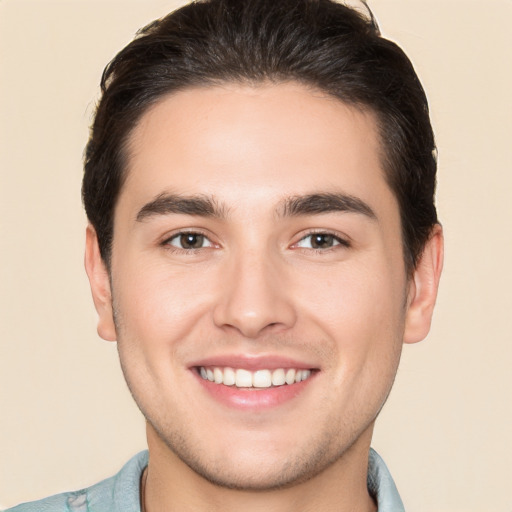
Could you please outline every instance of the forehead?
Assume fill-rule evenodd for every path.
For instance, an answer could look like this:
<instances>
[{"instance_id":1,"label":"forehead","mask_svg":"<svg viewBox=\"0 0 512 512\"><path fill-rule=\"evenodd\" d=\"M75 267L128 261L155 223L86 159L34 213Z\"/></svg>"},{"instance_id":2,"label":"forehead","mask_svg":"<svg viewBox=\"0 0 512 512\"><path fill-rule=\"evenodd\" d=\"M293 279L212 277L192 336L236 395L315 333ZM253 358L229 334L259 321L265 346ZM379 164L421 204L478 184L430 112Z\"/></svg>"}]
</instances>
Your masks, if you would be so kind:
<instances>
[{"instance_id":1,"label":"forehead","mask_svg":"<svg viewBox=\"0 0 512 512\"><path fill-rule=\"evenodd\" d=\"M183 194L212 194L233 204L250 205L252 201L335 189L349 194L379 201L379 194L390 194L382 171L377 123L372 113L350 106L320 91L295 83L252 85L227 84L223 86L190 88L165 97L147 111L133 130L128 143L127 177L120 199L127 196L136 202L135 194L143 201L163 192Z\"/></svg>"}]
</instances>

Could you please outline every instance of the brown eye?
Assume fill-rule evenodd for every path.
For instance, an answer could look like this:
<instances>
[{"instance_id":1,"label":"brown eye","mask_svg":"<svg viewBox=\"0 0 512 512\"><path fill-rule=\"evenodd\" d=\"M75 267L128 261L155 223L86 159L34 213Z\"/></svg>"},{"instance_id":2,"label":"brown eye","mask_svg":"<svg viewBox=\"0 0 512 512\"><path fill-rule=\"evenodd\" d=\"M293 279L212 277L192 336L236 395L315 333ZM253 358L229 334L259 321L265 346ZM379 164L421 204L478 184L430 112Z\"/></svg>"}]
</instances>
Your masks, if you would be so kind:
<instances>
[{"instance_id":1,"label":"brown eye","mask_svg":"<svg viewBox=\"0 0 512 512\"><path fill-rule=\"evenodd\" d=\"M323 249L332 247L334 244L334 236L326 234L315 234L311 236L311 244L312 248L317 249Z\"/></svg>"},{"instance_id":2,"label":"brown eye","mask_svg":"<svg viewBox=\"0 0 512 512\"><path fill-rule=\"evenodd\" d=\"M180 236L180 243L182 248L189 249L196 249L202 247L204 239L204 235L192 234L184 234Z\"/></svg>"},{"instance_id":3,"label":"brown eye","mask_svg":"<svg viewBox=\"0 0 512 512\"><path fill-rule=\"evenodd\" d=\"M298 242L297 246L303 248L319 250L324 249L329 249L341 245L348 246L348 243L336 236L328 233L313 233L308 235L303 238Z\"/></svg>"},{"instance_id":4,"label":"brown eye","mask_svg":"<svg viewBox=\"0 0 512 512\"><path fill-rule=\"evenodd\" d=\"M213 244L203 235L199 233L181 233L176 235L169 239L167 243L172 246L181 249L187 250L200 249L205 247L209 247Z\"/></svg>"}]
</instances>

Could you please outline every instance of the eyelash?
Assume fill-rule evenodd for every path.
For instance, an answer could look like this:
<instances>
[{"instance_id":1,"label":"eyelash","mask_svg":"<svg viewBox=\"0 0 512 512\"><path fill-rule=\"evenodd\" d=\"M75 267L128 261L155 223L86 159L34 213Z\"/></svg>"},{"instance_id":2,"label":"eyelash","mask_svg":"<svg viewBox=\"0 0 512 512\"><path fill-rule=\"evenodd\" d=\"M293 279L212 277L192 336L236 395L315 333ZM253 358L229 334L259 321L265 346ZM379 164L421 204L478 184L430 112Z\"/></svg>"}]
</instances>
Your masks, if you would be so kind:
<instances>
[{"instance_id":1,"label":"eyelash","mask_svg":"<svg viewBox=\"0 0 512 512\"><path fill-rule=\"evenodd\" d=\"M312 251L316 253L324 253L336 250L337 247L350 248L351 246L350 242L337 234L327 231L313 231L306 234L291 247L299 250ZM165 247L167 250L189 254L216 246L207 236L207 235L199 231L180 231L172 235L164 240L161 245ZM209 245L205 247L189 248L177 247L171 244L172 241L188 235L199 237L204 237L204 241L208 241ZM326 248L302 247L299 244L307 239L316 236L314 235L332 238L334 245Z\"/></svg>"},{"instance_id":2,"label":"eyelash","mask_svg":"<svg viewBox=\"0 0 512 512\"><path fill-rule=\"evenodd\" d=\"M324 254L333 251L338 249L336 248L350 248L351 246L350 242L345 238L342 237L338 234L332 232L319 230L320 231L313 231L306 234L296 243L293 245L299 250L314 251L315 253L319 253ZM331 237L335 243L333 246L325 248L315 248L313 247L307 248L299 246L300 243L307 239L316 236L314 235L327 237Z\"/></svg>"},{"instance_id":3,"label":"eyelash","mask_svg":"<svg viewBox=\"0 0 512 512\"><path fill-rule=\"evenodd\" d=\"M199 231L191 231L181 231L173 234L165 239L161 244L165 249L171 251L179 253L188 254L193 254L205 249L215 246L215 245L209 238L206 234ZM171 243L174 240L187 235L190 235L198 237L204 237L204 241L208 241L209 245L205 247L193 248L186 248L173 246Z\"/></svg>"}]
</instances>

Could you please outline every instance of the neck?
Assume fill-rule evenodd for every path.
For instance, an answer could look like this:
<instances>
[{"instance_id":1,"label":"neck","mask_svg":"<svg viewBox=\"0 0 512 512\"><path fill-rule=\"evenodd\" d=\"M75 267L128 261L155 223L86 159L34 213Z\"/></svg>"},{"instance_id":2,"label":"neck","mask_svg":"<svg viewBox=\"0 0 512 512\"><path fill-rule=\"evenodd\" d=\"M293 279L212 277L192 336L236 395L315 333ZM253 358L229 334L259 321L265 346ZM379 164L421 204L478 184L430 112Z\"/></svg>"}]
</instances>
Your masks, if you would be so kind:
<instances>
[{"instance_id":1,"label":"neck","mask_svg":"<svg viewBox=\"0 0 512 512\"><path fill-rule=\"evenodd\" d=\"M338 459L320 473L306 481L292 484L284 488L265 490L238 490L219 486L206 480L190 468L165 446L159 438L149 435L150 462L143 477L143 500L145 512L238 512L242 510L249 512L375 512L377 508L367 489L368 456L371 432L360 437L357 442Z\"/></svg>"}]
</instances>

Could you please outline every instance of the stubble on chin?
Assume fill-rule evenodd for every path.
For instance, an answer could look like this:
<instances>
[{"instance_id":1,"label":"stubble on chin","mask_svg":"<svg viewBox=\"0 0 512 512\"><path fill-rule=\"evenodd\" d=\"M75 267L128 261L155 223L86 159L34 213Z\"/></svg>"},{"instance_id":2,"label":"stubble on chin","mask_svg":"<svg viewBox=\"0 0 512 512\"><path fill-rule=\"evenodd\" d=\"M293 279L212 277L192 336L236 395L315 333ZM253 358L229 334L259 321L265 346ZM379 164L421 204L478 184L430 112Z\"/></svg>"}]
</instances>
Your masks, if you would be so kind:
<instances>
[{"instance_id":1,"label":"stubble on chin","mask_svg":"<svg viewBox=\"0 0 512 512\"><path fill-rule=\"evenodd\" d=\"M257 464L249 462L236 462L220 457L208 459L191 440L190 436L186 436L169 428L157 428L155 423L146 417L148 424L148 441L151 454L152 448L160 451L165 450L200 477L214 486L226 489L248 492L264 492L287 489L306 483L340 462L354 447L362 437L370 439L373 428L373 421L358 432L347 433L350 442L339 441L340 433L345 428L350 428L348 425L320 433L317 438L309 441L306 446L294 453L290 453L287 458ZM367 453L364 453L364 465L367 461Z\"/></svg>"}]
</instances>

